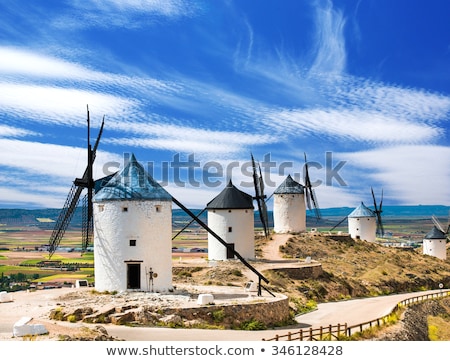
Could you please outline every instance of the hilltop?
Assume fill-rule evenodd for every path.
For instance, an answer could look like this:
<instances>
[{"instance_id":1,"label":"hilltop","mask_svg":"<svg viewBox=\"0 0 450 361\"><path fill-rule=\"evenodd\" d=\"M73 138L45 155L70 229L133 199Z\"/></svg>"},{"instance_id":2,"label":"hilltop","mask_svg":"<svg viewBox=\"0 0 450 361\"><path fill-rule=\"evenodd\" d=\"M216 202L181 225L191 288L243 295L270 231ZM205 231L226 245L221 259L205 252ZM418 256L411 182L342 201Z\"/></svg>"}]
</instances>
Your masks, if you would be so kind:
<instances>
[{"instance_id":1,"label":"hilltop","mask_svg":"<svg viewBox=\"0 0 450 361\"><path fill-rule=\"evenodd\" d=\"M277 235L273 235L269 240L260 237L256 242L257 255L260 261L249 262L271 281L266 286L269 290L286 294L300 304L304 304L311 300L317 303L362 297L368 297L387 294L409 292L438 288L438 284L442 283L448 288L450 284L450 254L445 261L422 254L421 248L392 248L347 237L334 237L323 234L306 233L297 235L288 235L284 244L276 244ZM240 261L224 261L211 268L207 263L194 265L185 264L184 267L174 268L174 275L176 282L225 285L241 285L253 276ZM302 262L309 257L312 263L319 263L322 268L322 274L316 278L296 279L279 267L283 260L295 266L295 262ZM261 261L272 244L278 248L279 256L271 266Z\"/></svg>"}]
</instances>

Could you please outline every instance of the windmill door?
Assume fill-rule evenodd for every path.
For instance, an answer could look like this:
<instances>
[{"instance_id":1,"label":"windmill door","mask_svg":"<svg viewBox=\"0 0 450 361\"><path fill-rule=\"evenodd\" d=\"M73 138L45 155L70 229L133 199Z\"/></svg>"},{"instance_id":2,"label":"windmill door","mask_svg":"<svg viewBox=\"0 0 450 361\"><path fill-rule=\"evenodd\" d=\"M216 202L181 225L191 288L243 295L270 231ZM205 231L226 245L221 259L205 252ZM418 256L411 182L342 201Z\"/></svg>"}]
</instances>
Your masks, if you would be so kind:
<instances>
[{"instance_id":1,"label":"windmill door","mask_svg":"<svg viewBox=\"0 0 450 361\"><path fill-rule=\"evenodd\" d=\"M234 258L235 244L233 243L228 243L226 249L227 247L227 254L226 258L228 259L232 259Z\"/></svg>"},{"instance_id":2,"label":"windmill door","mask_svg":"<svg viewBox=\"0 0 450 361\"><path fill-rule=\"evenodd\" d=\"M141 277L141 269L140 264L129 264L131 263L127 264L127 289L140 289L141 287L140 281Z\"/></svg>"}]
</instances>

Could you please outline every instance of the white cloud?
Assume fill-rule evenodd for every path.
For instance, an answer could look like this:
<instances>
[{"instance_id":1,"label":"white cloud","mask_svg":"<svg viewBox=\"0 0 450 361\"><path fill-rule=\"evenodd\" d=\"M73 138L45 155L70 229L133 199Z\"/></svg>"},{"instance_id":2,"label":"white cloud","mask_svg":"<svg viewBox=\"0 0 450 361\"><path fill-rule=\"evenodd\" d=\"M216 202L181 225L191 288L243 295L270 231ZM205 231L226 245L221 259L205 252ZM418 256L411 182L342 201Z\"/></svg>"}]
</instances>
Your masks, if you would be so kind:
<instances>
[{"instance_id":1,"label":"white cloud","mask_svg":"<svg viewBox=\"0 0 450 361\"><path fill-rule=\"evenodd\" d=\"M48 177L44 184L51 182L56 184L60 181L66 182L82 176L86 168L86 149L59 145L8 139L0 139L0 154L8 154L8 157L0 157L0 166L9 168L22 172L25 179L31 175ZM94 169L96 178L103 177L102 168L105 163L119 159L121 158L116 155L98 150L96 157ZM8 172L4 169L3 172Z\"/></svg>"},{"instance_id":2,"label":"white cloud","mask_svg":"<svg viewBox=\"0 0 450 361\"><path fill-rule=\"evenodd\" d=\"M325 136L331 139L338 139L343 142L346 139L359 142L384 143L412 143L427 142L441 136L440 130L436 127L430 125L411 122L401 118L397 119L394 114L389 115L382 112L368 111L361 109L338 109L340 108L328 109L317 109L297 110L276 112L265 119L266 125L274 127L280 131L284 130L288 132L299 132L304 136L316 135Z\"/></svg>"},{"instance_id":3,"label":"white cloud","mask_svg":"<svg viewBox=\"0 0 450 361\"><path fill-rule=\"evenodd\" d=\"M197 2L181 0L86 0L82 1L75 1L70 4L70 13L64 15L54 20L53 24L59 28L78 28L97 27L102 28L119 27L132 29L150 25L156 22L162 18L168 20L174 20L184 17L189 17L196 16L200 9Z\"/></svg>"},{"instance_id":4,"label":"white cloud","mask_svg":"<svg viewBox=\"0 0 450 361\"><path fill-rule=\"evenodd\" d=\"M38 192L33 189L17 189L9 187L0 187L0 203L4 206L10 206L20 208L28 208L32 207L47 208L61 208L63 204L60 199L54 197L54 192L48 193L44 193Z\"/></svg>"},{"instance_id":5,"label":"white cloud","mask_svg":"<svg viewBox=\"0 0 450 361\"><path fill-rule=\"evenodd\" d=\"M182 126L168 124L119 122L111 126L116 130L122 130L131 133L139 134L139 137L113 138L108 138L107 143L124 145L154 149L158 149L171 150L179 152L196 152L206 154L214 154L222 156L231 153L236 153L255 145L263 145L272 143L274 140L269 134L252 134L243 132L223 131L218 131Z\"/></svg>"},{"instance_id":6,"label":"white cloud","mask_svg":"<svg viewBox=\"0 0 450 361\"><path fill-rule=\"evenodd\" d=\"M450 204L450 189L447 184L450 177L450 148L445 146L425 145L402 145L365 151L349 153L339 153L340 158L348 160L347 166L359 169L359 173L352 179L346 179L349 184L349 188L358 187L361 179L366 183L372 181L380 185L384 190L385 197L399 202L403 204Z\"/></svg>"},{"instance_id":7,"label":"white cloud","mask_svg":"<svg viewBox=\"0 0 450 361\"><path fill-rule=\"evenodd\" d=\"M0 107L5 111L14 116L32 119L36 121L70 125L85 123L84 113L87 105L98 113L111 114L118 116L127 114L136 104L131 100L117 96L99 93L83 90L34 85L0 83Z\"/></svg>"},{"instance_id":8,"label":"white cloud","mask_svg":"<svg viewBox=\"0 0 450 361\"><path fill-rule=\"evenodd\" d=\"M316 52L314 61L309 71L311 75L324 73L331 74L340 74L345 70L346 62L345 40L344 33L345 20L341 11L333 9L333 3L329 0L324 0L324 6L316 6L316 29L315 40Z\"/></svg>"},{"instance_id":9,"label":"white cloud","mask_svg":"<svg viewBox=\"0 0 450 361\"><path fill-rule=\"evenodd\" d=\"M37 135L37 133L30 130L24 129L19 128L0 124L0 138L18 137L22 137L32 135Z\"/></svg>"},{"instance_id":10,"label":"white cloud","mask_svg":"<svg viewBox=\"0 0 450 361\"><path fill-rule=\"evenodd\" d=\"M71 79L96 80L102 80L107 77L99 72L93 71L83 66L50 56L41 54L25 49L0 46L0 57L2 60L0 63L0 73L7 75L23 76L39 78Z\"/></svg>"}]
</instances>

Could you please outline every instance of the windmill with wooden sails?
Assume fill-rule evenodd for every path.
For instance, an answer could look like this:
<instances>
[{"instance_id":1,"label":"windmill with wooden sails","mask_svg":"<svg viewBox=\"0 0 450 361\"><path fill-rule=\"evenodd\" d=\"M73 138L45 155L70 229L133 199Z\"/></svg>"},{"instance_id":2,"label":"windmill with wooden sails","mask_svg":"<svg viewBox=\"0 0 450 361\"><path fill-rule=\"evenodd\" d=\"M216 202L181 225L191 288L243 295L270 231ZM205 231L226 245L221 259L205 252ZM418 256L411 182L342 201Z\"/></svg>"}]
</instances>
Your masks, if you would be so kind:
<instances>
[{"instance_id":1,"label":"windmill with wooden sails","mask_svg":"<svg viewBox=\"0 0 450 361\"><path fill-rule=\"evenodd\" d=\"M449 237L450 231L450 219L447 228L443 226L434 214L431 218L434 225L433 227L425 236L422 243L423 253L424 254L444 260L446 260L447 256L447 242Z\"/></svg>"},{"instance_id":2,"label":"windmill with wooden sails","mask_svg":"<svg viewBox=\"0 0 450 361\"><path fill-rule=\"evenodd\" d=\"M90 141L90 122L89 107L87 107L87 166L81 178L76 178L73 183L67 197L63 207L56 222L52 233L49 240L49 258L51 258L57 249L68 227L79 204L84 190L88 190L81 201L82 203L82 251L85 251L92 242L93 238L93 210L92 199L97 184L93 179L93 166L96 156L97 149L103 132L104 122L104 116L103 118L97 139L92 148ZM97 185L101 184L100 180Z\"/></svg>"},{"instance_id":3,"label":"windmill with wooden sails","mask_svg":"<svg viewBox=\"0 0 450 361\"><path fill-rule=\"evenodd\" d=\"M321 214L316 194L311 181L309 173L309 166L305 153L304 157L305 161L303 175L303 185L296 181L289 174L286 178L277 188L274 192L274 204L273 208L274 222L274 233L298 233L306 231L306 209L314 212L316 221L321 220Z\"/></svg>"}]
</instances>

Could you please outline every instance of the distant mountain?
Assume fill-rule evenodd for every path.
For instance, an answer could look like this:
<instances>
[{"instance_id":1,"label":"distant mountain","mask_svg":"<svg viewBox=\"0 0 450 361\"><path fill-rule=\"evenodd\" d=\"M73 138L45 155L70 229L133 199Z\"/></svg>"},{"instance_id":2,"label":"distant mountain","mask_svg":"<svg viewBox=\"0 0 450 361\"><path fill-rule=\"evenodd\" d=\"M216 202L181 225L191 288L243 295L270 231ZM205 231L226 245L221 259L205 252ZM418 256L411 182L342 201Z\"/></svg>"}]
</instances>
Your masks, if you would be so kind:
<instances>
[{"instance_id":1,"label":"distant mountain","mask_svg":"<svg viewBox=\"0 0 450 361\"><path fill-rule=\"evenodd\" d=\"M60 209L0 209L0 226L36 226L43 229L52 229L60 213ZM382 213L383 218L412 219L422 218L423 219L431 219L431 215L447 220L450 212L450 206L436 205L417 205L415 206L383 206ZM352 212L354 208L348 207L338 207L334 208L320 209L323 220L342 219ZM182 227L191 221L190 216L180 209L173 209L173 223L178 227ZM81 208L77 208L70 224L70 228L80 228L82 223L82 215ZM257 210L255 213L255 227L262 227ZM268 211L269 225L273 227L273 215L271 211ZM199 217L203 222L207 221L206 210ZM306 216L310 219L315 218L314 212L308 211ZM201 208L190 210L196 215L202 212ZM197 225L194 221L192 225ZM369 204L369 208L373 209Z\"/></svg>"},{"instance_id":2,"label":"distant mountain","mask_svg":"<svg viewBox=\"0 0 450 361\"><path fill-rule=\"evenodd\" d=\"M389 217L390 218L429 218L433 215L439 218L443 218L447 219L449 216L450 206L436 205L409 205L405 206L382 206L382 214L383 218ZM338 217L345 217L355 209L350 207L340 207L338 208L334 208L320 209L323 218ZM314 216L313 212L308 211L306 215ZM366 204L372 211L375 207Z\"/></svg>"}]
</instances>

